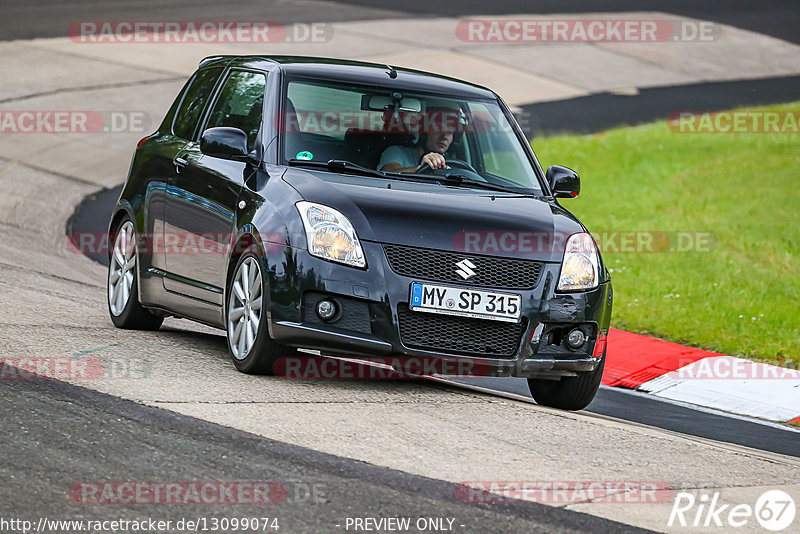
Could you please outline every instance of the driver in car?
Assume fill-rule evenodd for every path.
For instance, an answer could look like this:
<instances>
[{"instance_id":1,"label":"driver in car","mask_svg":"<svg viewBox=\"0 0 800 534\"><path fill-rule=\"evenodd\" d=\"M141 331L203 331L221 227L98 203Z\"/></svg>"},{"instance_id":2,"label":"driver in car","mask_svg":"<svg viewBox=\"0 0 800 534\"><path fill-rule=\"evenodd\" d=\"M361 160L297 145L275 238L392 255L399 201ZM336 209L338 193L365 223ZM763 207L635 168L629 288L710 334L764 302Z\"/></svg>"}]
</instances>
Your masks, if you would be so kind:
<instances>
[{"instance_id":1,"label":"driver in car","mask_svg":"<svg viewBox=\"0 0 800 534\"><path fill-rule=\"evenodd\" d=\"M438 126L431 128L422 128L433 130L428 132L423 131L419 134L419 138L416 144L411 146L404 146L396 145L388 147L382 154L377 168L381 171L394 172L405 172L412 173L417 172L427 164L432 170L447 168L446 161L444 156L453 141L454 131L454 125L445 120L444 114L452 114L454 110L428 110L429 115L441 114L440 120L430 120L422 123L428 125L434 124Z\"/></svg>"}]
</instances>

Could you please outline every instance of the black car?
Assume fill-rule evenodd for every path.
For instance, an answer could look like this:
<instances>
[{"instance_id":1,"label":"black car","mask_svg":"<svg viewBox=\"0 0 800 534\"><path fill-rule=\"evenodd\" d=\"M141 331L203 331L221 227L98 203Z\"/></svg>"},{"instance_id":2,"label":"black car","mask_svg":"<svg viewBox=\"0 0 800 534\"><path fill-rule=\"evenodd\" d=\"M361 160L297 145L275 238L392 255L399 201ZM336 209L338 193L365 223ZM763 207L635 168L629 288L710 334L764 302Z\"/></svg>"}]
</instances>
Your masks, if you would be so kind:
<instances>
[{"instance_id":1,"label":"black car","mask_svg":"<svg viewBox=\"0 0 800 534\"><path fill-rule=\"evenodd\" d=\"M612 303L611 281L588 230L556 200L578 196L579 176L568 168L552 165L545 174L506 104L490 89L438 75L384 65L306 57L222 56L205 58L176 99L157 131L139 142L122 192L110 222L109 312L119 328L157 329L166 316L182 317L226 330L234 366L246 373L274 373L276 362L300 348L318 349L325 356L421 358L446 362L477 361L491 369L491 375L527 377L534 399L542 405L578 410L590 404L601 382Z\"/></svg>"}]
</instances>

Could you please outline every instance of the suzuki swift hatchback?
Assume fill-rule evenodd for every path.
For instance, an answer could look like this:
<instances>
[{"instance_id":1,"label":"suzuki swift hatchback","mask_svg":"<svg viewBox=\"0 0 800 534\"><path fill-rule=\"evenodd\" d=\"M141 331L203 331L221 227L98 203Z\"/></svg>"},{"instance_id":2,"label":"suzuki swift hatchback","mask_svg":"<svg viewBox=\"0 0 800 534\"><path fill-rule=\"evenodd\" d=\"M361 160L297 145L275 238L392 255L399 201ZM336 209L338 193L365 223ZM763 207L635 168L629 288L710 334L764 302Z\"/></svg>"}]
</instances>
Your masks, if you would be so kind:
<instances>
[{"instance_id":1,"label":"suzuki swift hatchback","mask_svg":"<svg viewBox=\"0 0 800 534\"><path fill-rule=\"evenodd\" d=\"M156 132L138 143L126 183L110 220L111 256L108 279L108 306L113 323L120 328L156 329L167 315L186 318L226 330L232 363L244 373L272 373L277 360L301 347L332 355L479 361L491 368L493 376L526 377L537 403L565 409L582 409L592 401L602 376L612 304L611 281L594 241L581 222L557 201L579 195L579 176L568 168L551 165L545 174L506 104L490 89L432 74L374 64L317 58L248 56L205 58L180 93Z\"/></svg>"}]
</instances>

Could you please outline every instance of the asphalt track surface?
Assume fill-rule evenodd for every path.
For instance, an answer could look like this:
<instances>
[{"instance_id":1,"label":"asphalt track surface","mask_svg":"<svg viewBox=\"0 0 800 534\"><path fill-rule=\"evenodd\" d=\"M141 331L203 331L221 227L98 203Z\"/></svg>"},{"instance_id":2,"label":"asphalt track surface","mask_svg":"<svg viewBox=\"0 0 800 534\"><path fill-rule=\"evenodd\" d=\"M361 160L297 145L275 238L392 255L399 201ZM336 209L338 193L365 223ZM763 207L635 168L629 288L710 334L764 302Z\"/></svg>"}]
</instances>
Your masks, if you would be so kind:
<instances>
[{"instance_id":1,"label":"asphalt track surface","mask_svg":"<svg viewBox=\"0 0 800 534\"><path fill-rule=\"evenodd\" d=\"M466 505L454 498L455 484L400 472L276 441L56 381L11 380L3 382L3 415L0 475L4 481L2 495L18 497L0 501L0 515L39 517L51 511L62 517L69 511L74 517L108 519L110 507L77 505L64 498L76 472L85 480L105 480L109 472L123 480L264 480L283 482L290 490L315 484L325 490L324 502L314 504L295 498L276 508L284 531L342 532L335 519L356 516L452 516L466 527L461 531L557 531L632 532L638 529L568 510L526 503L487 507ZM794 2L732 2L721 8L718 2L613 2L571 2L440 2L436 4L414 0L403 2L403 12L385 2L345 2L370 8L342 8L342 3L314 2L240 2L234 5L185 0L155 5L138 0L102 6L104 20L266 20L272 7L280 5L280 22L382 18L428 15L532 12L551 13L650 9L723 22L798 43L798 13ZM603 388L588 411L673 431L800 457L800 441L797 433ZM663 117L661 103L675 95L688 94L678 107L673 100L667 109L713 109L701 99L719 103L719 86L705 85L648 89L633 97L600 94L567 101L527 106L538 132L596 131L619 124L630 124ZM29 4L2 5L0 40L64 36L65 21L98 19L97 6L48 1ZM797 77L725 84L724 89L734 96L721 107L782 102L797 98ZM69 223L68 231L103 231L119 189L111 189L89 198ZM161 519L200 516L231 517L250 510L246 507L120 507L112 508L121 517L149 515ZM525 381L510 379L483 384L492 389L528 396ZM598 103L608 106L597 119ZM594 114L581 113L581 105Z\"/></svg>"},{"instance_id":2,"label":"asphalt track surface","mask_svg":"<svg viewBox=\"0 0 800 534\"><path fill-rule=\"evenodd\" d=\"M62 382L47 380L8 380L3 388L4 429L12 430L3 433L0 468L5 493L21 495L36 489L37 498L0 503L0 517L108 520L110 511L114 517L172 520L190 518L277 517L280 532L344 532L345 517L446 517L454 519L453 532L647 532L638 528L581 513L536 503L522 502L482 504L462 502L457 496L457 485L355 461L280 442L121 399ZM286 499L274 504L113 504L83 504L77 494L68 494L73 485L107 480L108 473L127 481L228 481L273 482L281 485Z\"/></svg>"}]
</instances>

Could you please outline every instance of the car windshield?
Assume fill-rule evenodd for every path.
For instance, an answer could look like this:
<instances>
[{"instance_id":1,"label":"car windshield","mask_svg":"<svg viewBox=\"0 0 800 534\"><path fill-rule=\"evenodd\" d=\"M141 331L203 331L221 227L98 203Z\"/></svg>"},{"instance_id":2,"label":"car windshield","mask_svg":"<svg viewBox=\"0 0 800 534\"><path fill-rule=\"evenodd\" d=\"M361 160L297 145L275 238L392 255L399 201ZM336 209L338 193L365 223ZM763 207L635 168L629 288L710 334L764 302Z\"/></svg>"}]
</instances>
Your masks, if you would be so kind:
<instances>
[{"instance_id":1,"label":"car windshield","mask_svg":"<svg viewBox=\"0 0 800 534\"><path fill-rule=\"evenodd\" d=\"M386 87L364 86L317 80L291 79L287 82L281 117L283 163L318 165L333 160L341 160L366 168L386 172L448 176L455 179L452 183L468 187L482 184L525 194L541 194L541 189L533 164L497 100L472 100L398 90ZM422 157L432 151L443 155L448 168L433 170L426 166L419 167ZM346 172L347 166L341 166L340 171Z\"/></svg>"}]
</instances>

